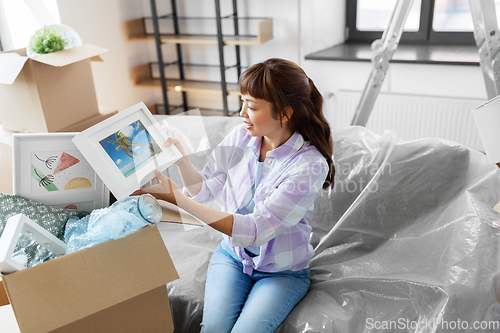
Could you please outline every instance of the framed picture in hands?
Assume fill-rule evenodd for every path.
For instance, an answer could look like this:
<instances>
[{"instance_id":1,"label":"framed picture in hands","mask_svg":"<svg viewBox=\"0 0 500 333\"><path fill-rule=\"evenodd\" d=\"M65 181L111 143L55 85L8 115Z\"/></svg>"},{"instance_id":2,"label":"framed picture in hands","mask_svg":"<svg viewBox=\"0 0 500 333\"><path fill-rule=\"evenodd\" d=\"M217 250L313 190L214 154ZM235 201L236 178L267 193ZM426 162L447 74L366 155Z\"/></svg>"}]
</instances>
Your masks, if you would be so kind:
<instances>
[{"instance_id":1,"label":"framed picture in hands","mask_svg":"<svg viewBox=\"0 0 500 333\"><path fill-rule=\"evenodd\" d=\"M86 159L72 141L76 133L13 133L13 194L49 205L64 208L88 211L109 206L109 191Z\"/></svg>"},{"instance_id":2,"label":"framed picture in hands","mask_svg":"<svg viewBox=\"0 0 500 333\"><path fill-rule=\"evenodd\" d=\"M183 156L174 145L165 148L164 143L168 137L166 133L153 116L143 102L141 102L97 124L74 136L72 141L118 200L125 198L153 178L155 169L163 171Z\"/></svg>"}]
</instances>

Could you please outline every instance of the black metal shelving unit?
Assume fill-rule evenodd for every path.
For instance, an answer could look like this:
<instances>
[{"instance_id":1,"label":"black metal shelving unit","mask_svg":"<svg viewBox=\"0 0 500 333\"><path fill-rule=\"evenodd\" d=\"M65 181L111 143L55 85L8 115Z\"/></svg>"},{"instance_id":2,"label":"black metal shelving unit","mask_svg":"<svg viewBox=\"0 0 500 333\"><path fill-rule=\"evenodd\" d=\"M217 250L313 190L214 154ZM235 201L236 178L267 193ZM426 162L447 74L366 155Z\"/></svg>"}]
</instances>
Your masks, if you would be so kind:
<instances>
[{"instance_id":1,"label":"black metal shelving unit","mask_svg":"<svg viewBox=\"0 0 500 333\"><path fill-rule=\"evenodd\" d=\"M263 19L261 18L238 18L237 0L232 0L232 14L225 16L221 16L221 11L220 0L215 0L215 18L199 17L179 17L177 10L177 4L176 0L171 0L171 14L159 16L157 12L156 0L150 0L153 27L157 53L157 62L159 70L163 101L163 112L161 112L161 106L157 106L158 113L170 114L174 110L181 108L185 111L190 110L186 91L182 91L182 105L170 105L167 92L167 83L170 79L165 76L165 66L177 65L180 80L186 81L184 70L184 66L216 66L220 68L220 84L223 108L222 112L224 116L228 116L239 111L229 111L228 106L228 83L226 77L226 71L230 68L236 68L237 76L235 81L237 82L241 73L242 68L241 64L240 45L234 45L236 63L227 67L224 57L224 37L257 37L252 35L239 35L239 19ZM219 64L215 65L193 64L183 63L182 44L176 43L176 54L177 60L173 62L164 63L161 45L162 47L162 36L169 36L167 35L180 36L208 36L217 37L217 43L219 55ZM201 20L203 19L215 19L217 35L200 34L196 35L192 34L185 34L180 31L179 20ZM174 34L161 34L160 27L159 21L163 19L172 20ZM234 34L230 35L225 35L222 30L222 20L233 20Z\"/></svg>"},{"instance_id":2,"label":"black metal shelving unit","mask_svg":"<svg viewBox=\"0 0 500 333\"><path fill-rule=\"evenodd\" d=\"M229 15L221 16L221 0L215 0L214 17L185 17L178 14L178 0L170 0L170 13L165 15L158 15L157 0L150 0L151 12L152 16L129 20L124 23L128 41L155 42L157 60L137 66L132 69L132 74L136 86L148 88L161 88L163 103L153 106L158 114L170 114L175 113L179 110L187 111L198 108L189 104L188 94L199 93L221 93L222 110L217 110L224 115L237 115L239 110L229 111L228 96L239 96L239 88L237 84L241 72L245 67L241 65L240 45L254 46L263 44L273 38L272 18L246 17L238 16L237 0L232 0L232 9ZM205 64L184 62L182 46L187 44L208 45L217 45L218 59L218 64ZM220 80L216 82L190 79L186 78L187 68L196 67L218 67L220 75ZM239 24L243 21L249 25L250 21L257 22L257 35L241 34ZM169 53L168 57L174 54L175 58L165 62L162 50L163 44L175 44L175 52ZM182 101L177 105L173 105L168 97L167 91L174 91L182 93ZM224 55L224 46L234 48L235 57L231 59L232 63L228 65ZM189 20L196 20L200 22L212 20L214 25L192 25L185 27L181 24ZM170 74L166 76L166 69L174 65L179 73L174 77ZM202 33L186 33L180 30L188 30L193 27L197 29L203 28ZM228 69L235 72L235 77L228 80ZM201 112L215 110L200 106ZM233 30L231 35L223 32L223 21L225 30Z\"/></svg>"}]
</instances>

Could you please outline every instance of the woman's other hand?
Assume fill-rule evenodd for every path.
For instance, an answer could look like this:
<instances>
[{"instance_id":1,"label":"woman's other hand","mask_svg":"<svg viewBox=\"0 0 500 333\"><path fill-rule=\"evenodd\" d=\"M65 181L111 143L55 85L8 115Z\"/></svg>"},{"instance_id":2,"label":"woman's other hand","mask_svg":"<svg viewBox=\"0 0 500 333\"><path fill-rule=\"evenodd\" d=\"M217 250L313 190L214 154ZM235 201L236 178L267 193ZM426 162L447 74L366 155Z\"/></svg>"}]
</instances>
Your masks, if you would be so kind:
<instances>
[{"instance_id":1,"label":"woman's other hand","mask_svg":"<svg viewBox=\"0 0 500 333\"><path fill-rule=\"evenodd\" d=\"M169 178L157 170L155 170L155 176L159 183L155 185L143 187L131 195L140 195L148 193L152 195L157 199L166 201L176 205L210 226L230 236L232 235L232 231L234 220L233 215L207 207L202 204L190 199L182 193L174 182Z\"/></svg>"},{"instance_id":2,"label":"woman's other hand","mask_svg":"<svg viewBox=\"0 0 500 333\"><path fill-rule=\"evenodd\" d=\"M176 205L179 197L184 195L173 181L159 171L155 169L155 174L156 184L146 187L144 186L130 195L140 195L148 193L152 195L157 199L166 201Z\"/></svg>"}]
</instances>

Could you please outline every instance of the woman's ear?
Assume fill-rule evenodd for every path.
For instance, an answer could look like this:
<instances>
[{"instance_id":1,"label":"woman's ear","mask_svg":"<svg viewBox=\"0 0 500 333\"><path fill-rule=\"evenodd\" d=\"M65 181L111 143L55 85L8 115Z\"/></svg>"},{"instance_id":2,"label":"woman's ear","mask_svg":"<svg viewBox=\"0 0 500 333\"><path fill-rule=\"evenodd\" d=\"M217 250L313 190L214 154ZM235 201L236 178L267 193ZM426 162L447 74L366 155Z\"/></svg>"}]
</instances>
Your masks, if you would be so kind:
<instances>
[{"instance_id":1,"label":"woman's ear","mask_svg":"<svg viewBox=\"0 0 500 333\"><path fill-rule=\"evenodd\" d=\"M293 113L293 109L289 106L288 106L284 108L284 111L282 117L282 121L285 122L289 121Z\"/></svg>"}]
</instances>

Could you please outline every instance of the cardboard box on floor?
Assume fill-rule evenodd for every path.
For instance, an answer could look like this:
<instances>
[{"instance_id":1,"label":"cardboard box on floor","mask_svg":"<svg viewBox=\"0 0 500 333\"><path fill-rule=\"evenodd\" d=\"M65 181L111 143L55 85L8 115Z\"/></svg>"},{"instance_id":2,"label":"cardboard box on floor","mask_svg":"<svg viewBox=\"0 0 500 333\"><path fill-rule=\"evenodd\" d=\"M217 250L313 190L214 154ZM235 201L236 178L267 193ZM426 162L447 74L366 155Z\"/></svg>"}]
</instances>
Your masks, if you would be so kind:
<instances>
[{"instance_id":1,"label":"cardboard box on floor","mask_svg":"<svg viewBox=\"0 0 500 333\"><path fill-rule=\"evenodd\" d=\"M179 277L158 230L154 226L144 228L121 239L108 241L89 248L65 255L28 269L2 276L3 283L20 329L24 333L66 332L70 333L107 332L172 332L173 328L167 292L165 284ZM0 305L8 302L0 291Z\"/></svg>"},{"instance_id":2,"label":"cardboard box on floor","mask_svg":"<svg viewBox=\"0 0 500 333\"><path fill-rule=\"evenodd\" d=\"M109 50L89 44L85 44L81 46L31 58L26 57L26 50L22 49L0 53L0 122L5 130L28 132L45 132L68 131L67 128L84 121L96 123L104 119L99 111L91 68L90 61L103 61L99 56Z\"/></svg>"}]
</instances>

